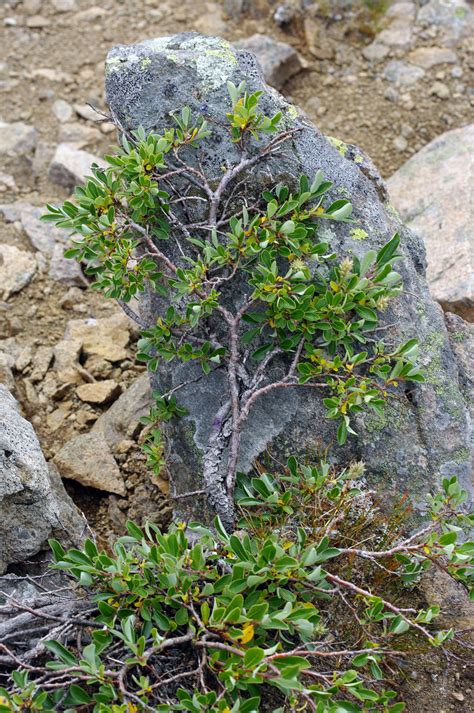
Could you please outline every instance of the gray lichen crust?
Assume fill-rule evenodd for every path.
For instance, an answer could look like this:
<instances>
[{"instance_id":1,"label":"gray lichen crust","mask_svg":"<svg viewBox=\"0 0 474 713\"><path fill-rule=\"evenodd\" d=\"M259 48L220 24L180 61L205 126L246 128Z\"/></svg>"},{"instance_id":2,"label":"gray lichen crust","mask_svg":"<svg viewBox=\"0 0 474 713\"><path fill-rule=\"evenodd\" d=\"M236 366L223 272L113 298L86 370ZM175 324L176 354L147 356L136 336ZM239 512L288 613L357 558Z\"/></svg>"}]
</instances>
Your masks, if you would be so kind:
<instances>
[{"instance_id":1,"label":"gray lichen crust","mask_svg":"<svg viewBox=\"0 0 474 713\"><path fill-rule=\"evenodd\" d=\"M185 34L112 49L108 57L106 79L107 98L111 111L126 131L142 126L148 131L172 126L172 114L187 106L206 117L213 133L201 151L201 163L208 176L218 178L224 164L235 162L238 149L231 143L225 123L230 106L225 81L229 80L238 85L244 78L250 91L263 90L262 110L270 115L282 110L284 128L298 127L302 130L287 143L281 156L255 166L245 180L250 205L265 187L282 180L292 184L302 173L313 176L319 168L333 184L333 198L350 197L358 225L334 224L328 234L332 249L341 256L361 254L380 247L399 230L405 258L400 268L406 292L392 304L383 317L387 341L394 344L415 336L419 339L428 382L397 391L383 419L368 417L358 419L358 435L333 452L342 462L354 458L365 460L370 477L387 493L397 496L408 490L421 505L427 493L435 488L441 477L456 475L469 487L470 465L458 455L469 452L469 418L460 388L458 364L449 342L441 310L431 299L425 280L425 255L423 245L400 221L387 204L385 186L373 164L359 149L326 139L293 105L264 83L252 54L238 51L221 39ZM324 408L315 390L285 389L283 393L262 399L249 418L243 440L240 467L247 471L254 460L269 451L281 459L288 455L314 456L335 444L334 424L324 419ZM207 379L180 390L180 400L190 414L169 430L173 470L181 491L199 489L202 452L214 416L226 395L226 386L218 372ZM156 379L160 387L169 388L193 376L192 367L162 366ZM155 317L164 306L155 296L148 296L144 310ZM181 500L184 516L199 517L205 504L194 500L187 510ZM191 211L192 220L200 220L199 206ZM237 291L230 297L236 305L243 297Z\"/></svg>"}]
</instances>

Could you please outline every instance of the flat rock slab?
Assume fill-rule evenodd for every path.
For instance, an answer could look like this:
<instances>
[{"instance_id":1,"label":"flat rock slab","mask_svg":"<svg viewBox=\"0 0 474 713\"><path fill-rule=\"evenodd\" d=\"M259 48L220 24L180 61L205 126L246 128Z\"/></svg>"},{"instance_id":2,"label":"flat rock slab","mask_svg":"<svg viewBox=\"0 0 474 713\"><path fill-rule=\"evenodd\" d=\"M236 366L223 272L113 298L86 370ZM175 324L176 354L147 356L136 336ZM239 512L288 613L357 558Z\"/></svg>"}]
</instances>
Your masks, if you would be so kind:
<instances>
[{"instance_id":1,"label":"flat rock slab","mask_svg":"<svg viewBox=\"0 0 474 713\"><path fill-rule=\"evenodd\" d=\"M54 461L63 478L69 478L84 486L123 496L126 492L125 485L119 469L104 438L98 433L82 434L67 442L55 456Z\"/></svg>"},{"instance_id":2,"label":"flat rock slab","mask_svg":"<svg viewBox=\"0 0 474 713\"><path fill-rule=\"evenodd\" d=\"M438 137L409 159L387 182L393 203L411 229L423 238L426 247L428 264L427 275L431 291L435 299L447 310L455 312L470 321L474 321L474 206L472 193L474 182L474 124L450 131Z\"/></svg>"}]
</instances>

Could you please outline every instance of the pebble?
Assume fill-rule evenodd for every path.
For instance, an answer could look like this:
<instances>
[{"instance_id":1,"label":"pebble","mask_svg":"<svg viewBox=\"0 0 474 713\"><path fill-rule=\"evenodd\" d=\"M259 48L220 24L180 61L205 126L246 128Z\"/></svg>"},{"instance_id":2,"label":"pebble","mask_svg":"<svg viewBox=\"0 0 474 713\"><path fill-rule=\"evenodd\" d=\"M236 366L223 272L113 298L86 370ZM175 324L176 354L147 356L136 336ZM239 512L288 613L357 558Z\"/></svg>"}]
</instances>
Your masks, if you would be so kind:
<instances>
[{"instance_id":1,"label":"pebble","mask_svg":"<svg viewBox=\"0 0 474 713\"><path fill-rule=\"evenodd\" d=\"M446 99L450 97L450 92L449 87L445 84L437 80L431 87L428 94L439 97L441 99Z\"/></svg>"},{"instance_id":2,"label":"pebble","mask_svg":"<svg viewBox=\"0 0 474 713\"><path fill-rule=\"evenodd\" d=\"M448 48L432 47L421 47L412 51L408 56L408 60L413 64L423 68L424 69L428 69L439 64L455 63L457 59L455 52Z\"/></svg>"},{"instance_id":3,"label":"pebble","mask_svg":"<svg viewBox=\"0 0 474 713\"><path fill-rule=\"evenodd\" d=\"M423 77L425 76L425 71L420 67L398 60L392 60L386 67L383 74L388 81L392 82L398 86L408 86L415 83Z\"/></svg>"},{"instance_id":4,"label":"pebble","mask_svg":"<svg viewBox=\"0 0 474 713\"><path fill-rule=\"evenodd\" d=\"M379 62L386 58L390 51L387 46L377 41L375 41L369 45L362 50L362 54L364 58L371 62Z\"/></svg>"},{"instance_id":5,"label":"pebble","mask_svg":"<svg viewBox=\"0 0 474 713\"><path fill-rule=\"evenodd\" d=\"M19 249L14 246L4 244L0 244L0 299L7 300L11 295L19 292L30 283L37 269L37 263L35 257L30 253Z\"/></svg>"},{"instance_id":6,"label":"pebble","mask_svg":"<svg viewBox=\"0 0 474 713\"><path fill-rule=\"evenodd\" d=\"M91 166L93 162L105 168L107 164L101 159L88 152L76 148L66 143L60 143L56 150L48 170L49 178L55 183L62 186L67 189L71 190L78 184L83 183L86 177L91 174Z\"/></svg>"},{"instance_id":7,"label":"pebble","mask_svg":"<svg viewBox=\"0 0 474 713\"><path fill-rule=\"evenodd\" d=\"M77 9L76 0L50 0L53 6L57 12L62 13L73 11Z\"/></svg>"},{"instance_id":8,"label":"pebble","mask_svg":"<svg viewBox=\"0 0 474 713\"><path fill-rule=\"evenodd\" d=\"M115 380L105 380L81 385L77 387L76 392L79 398L83 401L87 403L100 405L108 403L118 397L121 392L121 387Z\"/></svg>"},{"instance_id":9,"label":"pebble","mask_svg":"<svg viewBox=\"0 0 474 713\"><path fill-rule=\"evenodd\" d=\"M53 103L52 110L57 119L62 123L69 121L73 113L73 110L70 104L66 101L62 99L58 99Z\"/></svg>"},{"instance_id":10,"label":"pebble","mask_svg":"<svg viewBox=\"0 0 474 713\"><path fill-rule=\"evenodd\" d=\"M462 693L454 691L452 693L453 698L460 702L464 702L465 701L465 697Z\"/></svg>"},{"instance_id":11,"label":"pebble","mask_svg":"<svg viewBox=\"0 0 474 713\"><path fill-rule=\"evenodd\" d=\"M3 154L14 157L18 155L30 154L35 148L37 135L34 127L22 122L6 123L0 121L0 155Z\"/></svg>"},{"instance_id":12,"label":"pebble","mask_svg":"<svg viewBox=\"0 0 474 713\"><path fill-rule=\"evenodd\" d=\"M274 40L274 39L265 35L256 34L239 43L239 47L247 50L255 54L263 72L266 81L269 85L279 89L283 86L288 79L300 71L303 66L301 59L295 49L286 43Z\"/></svg>"},{"instance_id":13,"label":"pebble","mask_svg":"<svg viewBox=\"0 0 474 713\"><path fill-rule=\"evenodd\" d=\"M398 152L402 153L407 149L408 145L408 143L406 139L402 134L394 139L393 144L395 148Z\"/></svg>"},{"instance_id":14,"label":"pebble","mask_svg":"<svg viewBox=\"0 0 474 713\"><path fill-rule=\"evenodd\" d=\"M96 122L103 117L97 113L93 107L87 104L74 104L74 111L82 118L88 121Z\"/></svg>"},{"instance_id":15,"label":"pebble","mask_svg":"<svg viewBox=\"0 0 474 713\"><path fill-rule=\"evenodd\" d=\"M51 25L51 21L48 19L40 15L35 15L26 19L26 25L31 29L40 29L48 27Z\"/></svg>"}]
</instances>

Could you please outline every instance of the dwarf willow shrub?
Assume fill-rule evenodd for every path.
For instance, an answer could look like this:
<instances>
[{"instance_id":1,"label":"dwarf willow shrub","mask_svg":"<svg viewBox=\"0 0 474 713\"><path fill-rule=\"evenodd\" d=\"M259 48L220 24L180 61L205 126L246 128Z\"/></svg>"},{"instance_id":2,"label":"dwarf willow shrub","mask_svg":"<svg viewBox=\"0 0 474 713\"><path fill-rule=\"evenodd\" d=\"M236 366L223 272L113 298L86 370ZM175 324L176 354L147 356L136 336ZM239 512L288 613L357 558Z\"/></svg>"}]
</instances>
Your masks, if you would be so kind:
<instances>
[{"instance_id":1,"label":"dwarf willow shrub","mask_svg":"<svg viewBox=\"0 0 474 713\"><path fill-rule=\"evenodd\" d=\"M418 351L416 340L388 347L377 317L401 291L399 235L361 257L337 258L317 232L324 221L353 222L350 201L328 199L332 185L321 172L288 185L271 185L252 206L246 192L246 178L255 165L275 157L298 130L279 130L282 115L266 116L259 109L260 94L229 84L228 136L240 156L235 165L223 167L222 176L208 177L202 169L197 150L210 136L210 126L185 108L175 119L175 127L147 136L143 130L125 136L105 170L93 167L93 176L62 207L49 206L45 218L76 234L69 256L83 262L95 288L114 299L140 323L129 302L145 290L155 291L168 305L153 324L143 324L138 356L154 371L164 362L197 362L204 378L218 368L227 374L228 398L216 413L203 463L204 490L217 515L211 528L201 523L176 523L164 534L151 522L142 529L129 521L127 535L118 539L112 553L100 551L92 540L67 552L56 541L51 543L56 568L70 575L91 603L88 621L74 620L73 631L45 644L54 658L14 671L10 688L0 690L0 711L126 713L141 711L190 711L194 713L242 713L306 711L321 713L401 712L405 707L386 681L400 657L448 644L457 634L432 627L440 608L405 606L406 592L433 563L468 588L472 582L473 544L461 541L472 520L460 510L467 497L455 478L443 480L442 490L429 499L426 524L407 538L399 517L381 516L363 480L363 463L337 469L324 462L314 466L298 464L293 457L278 473L236 474L241 431L255 400L277 388L321 388L328 418L336 420L339 444L353 433L353 416L369 408L381 415L386 398L402 382L424 380L415 362ZM152 428L145 449L150 467L158 469L164 464L160 432L152 425L185 415L177 393L187 382L157 396L145 423ZM273 379L271 368L276 359L285 373ZM233 288L242 301L231 308ZM218 465L228 463L224 476Z\"/></svg>"},{"instance_id":2,"label":"dwarf willow shrub","mask_svg":"<svg viewBox=\"0 0 474 713\"><path fill-rule=\"evenodd\" d=\"M52 640L45 645L54 656L43 668L14 672L11 691L0 690L0 711L126 713L133 711L191 711L197 713L254 713L271 710L278 713L302 710L326 713L382 711L396 713L405 709L396 692L384 682L400 658L440 646L454 637L454 632L432 627L440 607L419 608L403 592L434 562L467 586L472 576L473 543L458 544L458 534L473 521L458 511L466 496L454 479L444 481L442 491L430 499L426 526L409 538L403 537L391 518L378 518L374 500L363 484L363 467L359 462L339 471L324 463L314 467L300 465L292 458L281 472L240 478L236 492L241 531L229 535L218 518L212 531L200 525L176 523L166 535L150 522L143 530L129 521L128 535L118 540L111 555L87 540L83 550L64 550L56 541L51 542L56 567L73 577L96 605L91 623L68 643Z\"/></svg>"},{"instance_id":3,"label":"dwarf willow shrub","mask_svg":"<svg viewBox=\"0 0 474 713\"><path fill-rule=\"evenodd\" d=\"M258 109L261 92L250 93L229 83L230 109L228 116L229 142L236 145L240 157L234 165L222 167L222 176L209 177L201 167L199 149L212 133L205 119L193 117L187 106L175 119L175 127L147 136L142 129L123 138L121 147L108 158L109 169L93 168L93 176L75 192L75 199L57 207L50 205L44 218L78 235L67 255L84 263L96 289L117 300L132 317L128 302L146 289L157 292L168 305L154 322L144 326L137 356L154 372L162 362L196 362L202 367L202 379L216 369L227 373L228 399L216 412L203 462L203 485L209 501L229 531L235 523L233 497L242 429L256 400L275 389L304 387L322 390L327 417L337 422L337 441L342 445L353 431L353 417L369 408L380 415L388 395L402 382L424 380L416 363L419 348L414 338L400 345L387 344L377 317L402 290L401 277L394 267L401 258L398 234L377 251L371 250L362 257L346 257L341 260L319 236L319 227L328 221L354 223L350 201L328 199L332 186L320 170L312 177L302 176L290 186L278 183L262 193L253 206L246 192L246 180L255 165L273 159L300 129L280 130L281 113L269 118ZM186 382L159 396L157 406L162 417L174 417L183 412L175 394ZM160 462L159 432L155 432L148 455ZM284 376L272 377L272 365L286 363Z\"/></svg>"}]
</instances>

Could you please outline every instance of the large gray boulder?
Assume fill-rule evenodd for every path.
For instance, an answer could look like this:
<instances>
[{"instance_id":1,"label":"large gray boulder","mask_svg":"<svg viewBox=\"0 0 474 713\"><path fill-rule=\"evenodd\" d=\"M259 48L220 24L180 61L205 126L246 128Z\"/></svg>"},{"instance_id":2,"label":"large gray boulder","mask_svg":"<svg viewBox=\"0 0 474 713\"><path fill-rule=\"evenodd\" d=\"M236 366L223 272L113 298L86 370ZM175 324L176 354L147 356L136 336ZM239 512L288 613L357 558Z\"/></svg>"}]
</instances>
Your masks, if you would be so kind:
<instances>
[{"instance_id":1,"label":"large gray boulder","mask_svg":"<svg viewBox=\"0 0 474 713\"><path fill-rule=\"evenodd\" d=\"M432 295L445 309L460 314L465 320L474 321L474 204L472 196L472 187L474 180L474 123L465 127L446 132L425 146L396 171L387 183L391 199L407 225L424 240L428 261L427 275Z\"/></svg>"},{"instance_id":2,"label":"large gray boulder","mask_svg":"<svg viewBox=\"0 0 474 713\"><path fill-rule=\"evenodd\" d=\"M365 460L370 479L387 493L397 497L407 490L422 508L427 492L435 488L441 477L457 475L466 486L470 480L468 422L465 402L459 386L459 369L447 336L441 308L431 299L425 276L425 253L422 241L402 224L388 201L385 185L370 160L357 148L323 136L298 109L265 84L252 54L236 50L224 40L191 34L184 34L112 49L106 62L106 89L109 108L126 131L142 126L148 131L172 125L171 114L186 105L208 118L212 132L199 157L209 177L218 177L227 161L238 162L238 149L230 140L225 124L230 105L226 87L227 79L237 84L245 78L249 91L263 90L262 107L267 114L283 111L283 128L301 128L278 157L255 165L246 177L245 190L251 204L264 187L281 180L292 183L302 172L312 177L319 168L333 182L332 197L350 197L359 227L338 223L322 227L319 233L339 255L360 255L373 248L380 248L397 230L401 234L404 260L400 267L406 291L383 315L387 340L394 343L416 336L420 342L427 383L411 386L390 401L384 418L367 415L358 419L357 437L352 437L343 448L333 448L330 456L344 463L354 458ZM292 454L305 458L315 458L326 448L335 445L335 425L325 419L321 397L313 390L285 388L257 402L245 428L239 463L240 469L247 471L254 460L269 453L281 460ZM190 414L169 428L169 469L173 488L182 493L202 488L201 477L203 455L217 410L227 397L227 381L219 369L210 376L180 390L177 395ZM197 375L193 365L161 366L153 382L164 391ZM177 501L182 517L203 517L205 501L196 497ZM152 320L166 306L154 295L147 295L142 312ZM190 221L202 219L199 202L190 212ZM244 298L238 289L230 296L235 306Z\"/></svg>"},{"instance_id":3,"label":"large gray boulder","mask_svg":"<svg viewBox=\"0 0 474 713\"><path fill-rule=\"evenodd\" d=\"M62 541L64 545L80 544L87 530L86 522L65 491L57 471L46 462L32 425L20 415L17 402L4 386L0 384L0 575L4 572L9 564L24 561L36 554L47 545L48 538L54 537Z\"/></svg>"}]
</instances>

